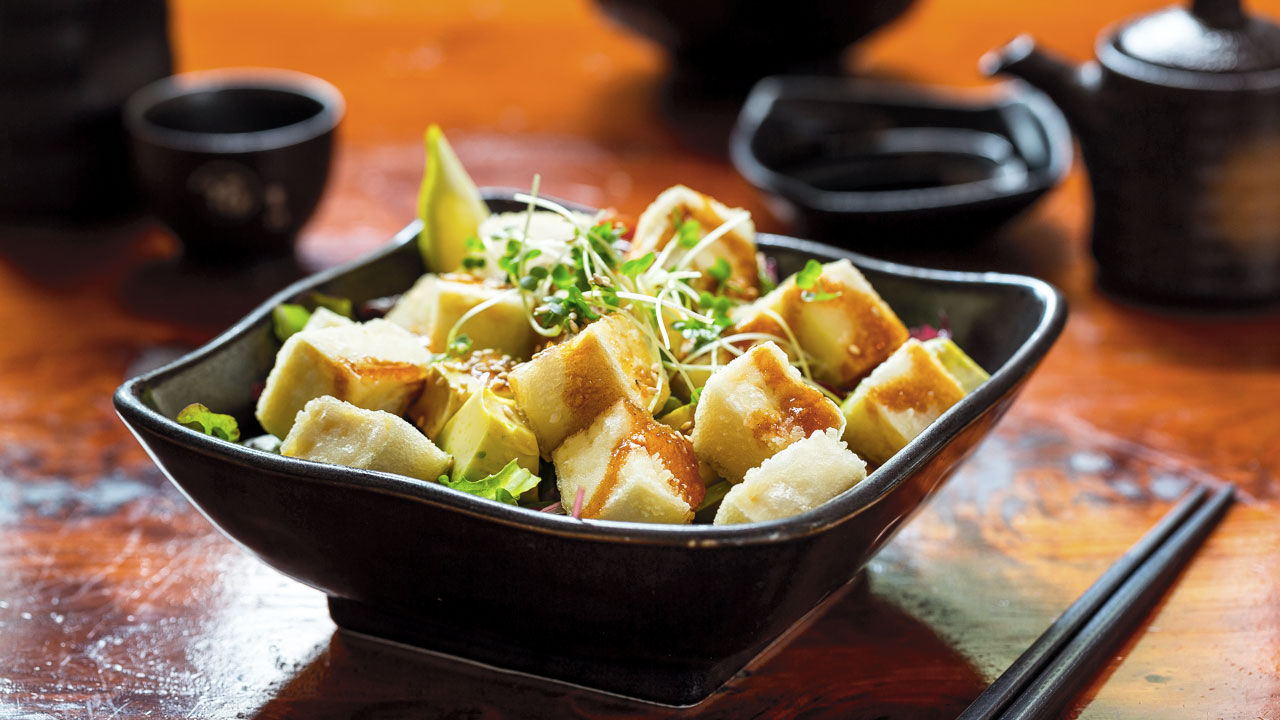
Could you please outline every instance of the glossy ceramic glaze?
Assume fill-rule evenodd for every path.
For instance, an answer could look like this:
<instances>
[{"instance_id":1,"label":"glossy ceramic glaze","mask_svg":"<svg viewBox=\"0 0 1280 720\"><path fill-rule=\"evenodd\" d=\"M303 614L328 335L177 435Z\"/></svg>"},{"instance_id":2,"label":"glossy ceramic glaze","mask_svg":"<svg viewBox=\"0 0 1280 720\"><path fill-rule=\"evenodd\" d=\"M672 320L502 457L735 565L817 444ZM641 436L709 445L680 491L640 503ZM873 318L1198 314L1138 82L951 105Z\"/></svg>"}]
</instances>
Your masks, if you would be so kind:
<instances>
[{"instance_id":1,"label":"glossy ceramic glaze","mask_svg":"<svg viewBox=\"0 0 1280 720\"><path fill-rule=\"evenodd\" d=\"M135 174L152 210L178 235L189 258L203 263L242 263L249 258L288 255L299 228L309 220L324 191L330 167L335 129L343 114L344 102L336 89L318 78L284 71L247 69L178 75L153 83L132 95L123 113L131 141Z\"/></svg>"},{"instance_id":2,"label":"glossy ceramic glaze","mask_svg":"<svg viewBox=\"0 0 1280 720\"><path fill-rule=\"evenodd\" d=\"M1016 84L996 92L960 91L906 84L819 77L771 77L757 84L743 108L730 145L734 167L767 196L775 213L807 236L860 251L904 244L947 247L982 236L1032 203L1064 177L1072 161L1071 137L1061 113L1041 93Z\"/></svg>"},{"instance_id":3,"label":"glossy ceramic glaze","mask_svg":"<svg viewBox=\"0 0 1280 720\"><path fill-rule=\"evenodd\" d=\"M412 224L388 246L357 262L291 286L208 345L175 363L124 383L115 394L116 409L174 484L223 532L277 570L328 593L333 620L347 629L509 669L665 704L692 705L708 695L825 598L845 584L942 483L998 420L1062 328L1066 309L1058 292L1041 281L1016 276L929 271L879 262L819 244L778 236L761 235L759 245L789 273L809 259L851 258L908 324L938 323L944 313L955 337L993 377L857 487L814 511L780 521L732 527L587 522L486 501L433 483L283 457L212 439L170 420L180 408L195 400L236 416L247 436L255 433L253 386L265 378L279 346L272 333L270 308L314 289L359 301L405 290L423 271ZM522 207L510 201L490 200L496 211Z\"/></svg>"},{"instance_id":4,"label":"glossy ceramic glaze","mask_svg":"<svg viewBox=\"0 0 1280 720\"><path fill-rule=\"evenodd\" d=\"M1237 0L1200 0L1186 10L1175 6L1122 22L1098 36L1095 60L1076 66L1041 50L1025 35L983 58L983 71L1020 77L1046 92L1062 109L1081 143L1094 197L1092 243L1100 283L1115 294L1156 304L1197 308L1241 308L1280 305L1280 29L1269 19L1244 13Z\"/></svg>"}]
</instances>

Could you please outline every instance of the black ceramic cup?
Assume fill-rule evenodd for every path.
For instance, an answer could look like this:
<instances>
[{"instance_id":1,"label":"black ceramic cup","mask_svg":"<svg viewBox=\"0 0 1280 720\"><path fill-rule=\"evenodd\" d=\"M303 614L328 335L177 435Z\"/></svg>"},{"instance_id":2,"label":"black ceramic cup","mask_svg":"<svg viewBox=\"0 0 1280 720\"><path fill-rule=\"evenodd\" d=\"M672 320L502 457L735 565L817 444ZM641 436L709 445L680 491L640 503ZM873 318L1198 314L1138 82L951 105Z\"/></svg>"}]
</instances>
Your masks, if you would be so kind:
<instances>
[{"instance_id":1,"label":"black ceramic cup","mask_svg":"<svg viewBox=\"0 0 1280 720\"><path fill-rule=\"evenodd\" d=\"M282 71L248 69L203 72L172 76L146 86L130 97L123 113L130 138L134 173L151 209L174 231L183 245L188 261L225 265L290 254L298 231L312 215L324 191L330 167L334 133L345 107L340 93L328 82L304 74Z\"/></svg>"}]
</instances>

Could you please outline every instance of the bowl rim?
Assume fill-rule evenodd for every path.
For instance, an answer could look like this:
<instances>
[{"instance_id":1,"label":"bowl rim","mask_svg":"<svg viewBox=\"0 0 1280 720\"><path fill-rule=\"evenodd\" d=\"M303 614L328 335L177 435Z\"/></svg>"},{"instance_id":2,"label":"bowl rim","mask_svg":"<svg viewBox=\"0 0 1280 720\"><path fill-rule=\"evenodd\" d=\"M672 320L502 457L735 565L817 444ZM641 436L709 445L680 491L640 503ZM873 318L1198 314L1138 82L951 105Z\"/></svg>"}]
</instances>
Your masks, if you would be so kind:
<instances>
[{"instance_id":1,"label":"bowl rim","mask_svg":"<svg viewBox=\"0 0 1280 720\"><path fill-rule=\"evenodd\" d=\"M167 76L143 86L127 99L122 112L123 123L132 137L162 147L189 152L223 154L267 151L299 144L333 131L345 115L345 101L339 90L332 84L318 77L296 71L274 68L245 67L196 71ZM195 94L240 89L270 90L302 97L319 103L320 111L300 121L264 130L232 133L207 133L163 127L147 119L146 113L163 102Z\"/></svg>"},{"instance_id":2,"label":"bowl rim","mask_svg":"<svg viewBox=\"0 0 1280 720\"><path fill-rule=\"evenodd\" d=\"M779 235L761 234L758 239L761 249L779 248L817 256L851 260L856 266L902 277L962 284L1005 285L1030 291L1044 306L1038 321L1025 340L987 382L944 413L920 435L854 487L814 509L787 518L736 525L667 525L580 519L490 501L434 483L394 474L345 467L282 456L217 439L186 427L143 403L144 392L157 381L203 362L226 345L269 319L272 308L335 278L390 255L415 242L422 223L415 219L382 247L342 265L306 277L282 289L212 340L174 361L123 382L112 397L118 415L142 442L143 429L192 451L230 463L313 484L348 486L448 508L468 515L529 531L597 541L695 547L741 546L790 540L818 533L852 519L878 503L944 448L954 436L987 412L1024 380L1048 351L1066 323L1066 301L1061 292L1045 281L1025 276L992 272L966 272L921 268L875 259L820 243ZM485 200L510 199L509 191L499 194L489 190ZM164 470L145 441L141 443Z\"/></svg>"},{"instance_id":3,"label":"bowl rim","mask_svg":"<svg viewBox=\"0 0 1280 720\"><path fill-rule=\"evenodd\" d=\"M1073 161L1073 139L1066 118L1045 94L1022 81L1013 79L988 88L974 89L866 79L816 76L772 76L761 79L751 90L734 125L729 142L730 158L736 169L759 191L781 196L802 207L828 213L887 214L962 208L1040 192L1060 184L1069 172ZM950 110L1002 109L1023 104L1044 129L1049 156L1044 168L1028 169L1021 182L1011 187L993 178L946 186L893 191L835 191L822 189L765 165L751 148L752 140L778 101L795 99L834 103L868 102Z\"/></svg>"}]
</instances>

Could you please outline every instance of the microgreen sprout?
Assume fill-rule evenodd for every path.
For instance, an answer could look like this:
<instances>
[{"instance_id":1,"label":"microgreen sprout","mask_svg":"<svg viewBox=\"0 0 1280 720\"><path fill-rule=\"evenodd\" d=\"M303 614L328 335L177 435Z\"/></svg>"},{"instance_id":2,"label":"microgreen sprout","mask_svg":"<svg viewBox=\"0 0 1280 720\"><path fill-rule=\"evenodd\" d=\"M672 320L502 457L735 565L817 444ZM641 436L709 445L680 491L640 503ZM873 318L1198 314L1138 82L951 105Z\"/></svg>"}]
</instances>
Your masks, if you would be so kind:
<instances>
[{"instance_id":1,"label":"microgreen sprout","mask_svg":"<svg viewBox=\"0 0 1280 720\"><path fill-rule=\"evenodd\" d=\"M580 332L588 323L617 312L636 325L657 361L652 368L657 378L657 390L650 400L650 412L659 410L658 397L678 378L686 392L695 392L705 376L752 345L771 340L784 349L810 383L809 359L782 318L772 313L781 330L770 332L733 332L733 310L744 302L732 290L733 267L725 257L698 260L718 240L750 219L749 213L735 210L709 232L683 209L676 209L670 218L673 237L658 251L624 259L618 245L627 228L598 214L593 217L579 213L538 195L539 178L535 176L529 193L517 193L514 198L525 205L523 213L500 228L483 227L480 236L466 240L467 259L463 267L485 279L505 283L508 288L464 313L450 330L442 358L471 351L461 330L468 320L510 297L520 297L529 325L544 338ZM565 222L565 233L552 239L534 232L535 211L554 213ZM713 279L715 292L705 292L699 278ZM817 280L806 276L806 291L812 292Z\"/></svg>"},{"instance_id":2,"label":"microgreen sprout","mask_svg":"<svg viewBox=\"0 0 1280 720\"><path fill-rule=\"evenodd\" d=\"M680 248L691 249L697 245L702 235L702 228L700 223L693 218L684 219L678 209L673 212L672 223L676 230L676 239Z\"/></svg>"},{"instance_id":3,"label":"microgreen sprout","mask_svg":"<svg viewBox=\"0 0 1280 720\"><path fill-rule=\"evenodd\" d=\"M801 298L805 302L820 302L840 297L840 292L833 293L822 291L819 282L822 271L822 265L813 259L809 259L804 267L796 276L796 286L802 290Z\"/></svg>"},{"instance_id":4,"label":"microgreen sprout","mask_svg":"<svg viewBox=\"0 0 1280 720\"><path fill-rule=\"evenodd\" d=\"M724 257L717 257L712 266L707 271L708 274L722 284L727 283L732 273L732 269Z\"/></svg>"},{"instance_id":5,"label":"microgreen sprout","mask_svg":"<svg viewBox=\"0 0 1280 720\"><path fill-rule=\"evenodd\" d=\"M653 263L656 255L652 252L648 252L643 256L624 262L621 266L619 270L623 275L634 279L639 275L647 270Z\"/></svg>"}]
</instances>

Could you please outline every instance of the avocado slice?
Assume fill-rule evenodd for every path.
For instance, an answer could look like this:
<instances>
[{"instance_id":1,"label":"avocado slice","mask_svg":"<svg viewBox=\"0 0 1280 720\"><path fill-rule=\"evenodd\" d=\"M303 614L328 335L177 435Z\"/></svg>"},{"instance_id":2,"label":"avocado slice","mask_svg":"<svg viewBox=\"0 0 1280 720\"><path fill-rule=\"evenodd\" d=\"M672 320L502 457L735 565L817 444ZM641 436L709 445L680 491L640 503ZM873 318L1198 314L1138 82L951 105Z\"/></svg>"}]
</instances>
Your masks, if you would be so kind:
<instances>
[{"instance_id":1,"label":"avocado slice","mask_svg":"<svg viewBox=\"0 0 1280 720\"><path fill-rule=\"evenodd\" d=\"M417 241L427 270L433 272L452 272L460 269L467 251L465 244L466 238L478 236L480 223L490 214L475 185L452 150L439 126L432 124L425 133L426 165L418 201L418 214L423 224Z\"/></svg>"},{"instance_id":2,"label":"avocado slice","mask_svg":"<svg viewBox=\"0 0 1280 720\"><path fill-rule=\"evenodd\" d=\"M488 388L483 388L471 395L458 411L445 425L439 436L438 444L445 452L454 456L455 461L451 475L452 480L479 480L496 473L514 459L519 466L536 474L539 469L539 452L536 438L528 424L516 409L514 402L500 397Z\"/></svg>"},{"instance_id":3,"label":"avocado slice","mask_svg":"<svg viewBox=\"0 0 1280 720\"><path fill-rule=\"evenodd\" d=\"M972 392L990 377L988 373L971 358L950 338L940 336L925 341L923 345L953 377L967 394Z\"/></svg>"},{"instance_id":4,"label":"avocado slice","mask_svg":"<svg viewBox=\"0 0 1280 720\"><path fill-rule=\"evenodd\" d=\"M682 432L686 432L685 424L694 422L696 406L696 401L679 406L658 418L658 422Z\"/></svg>"}]
</instances>

